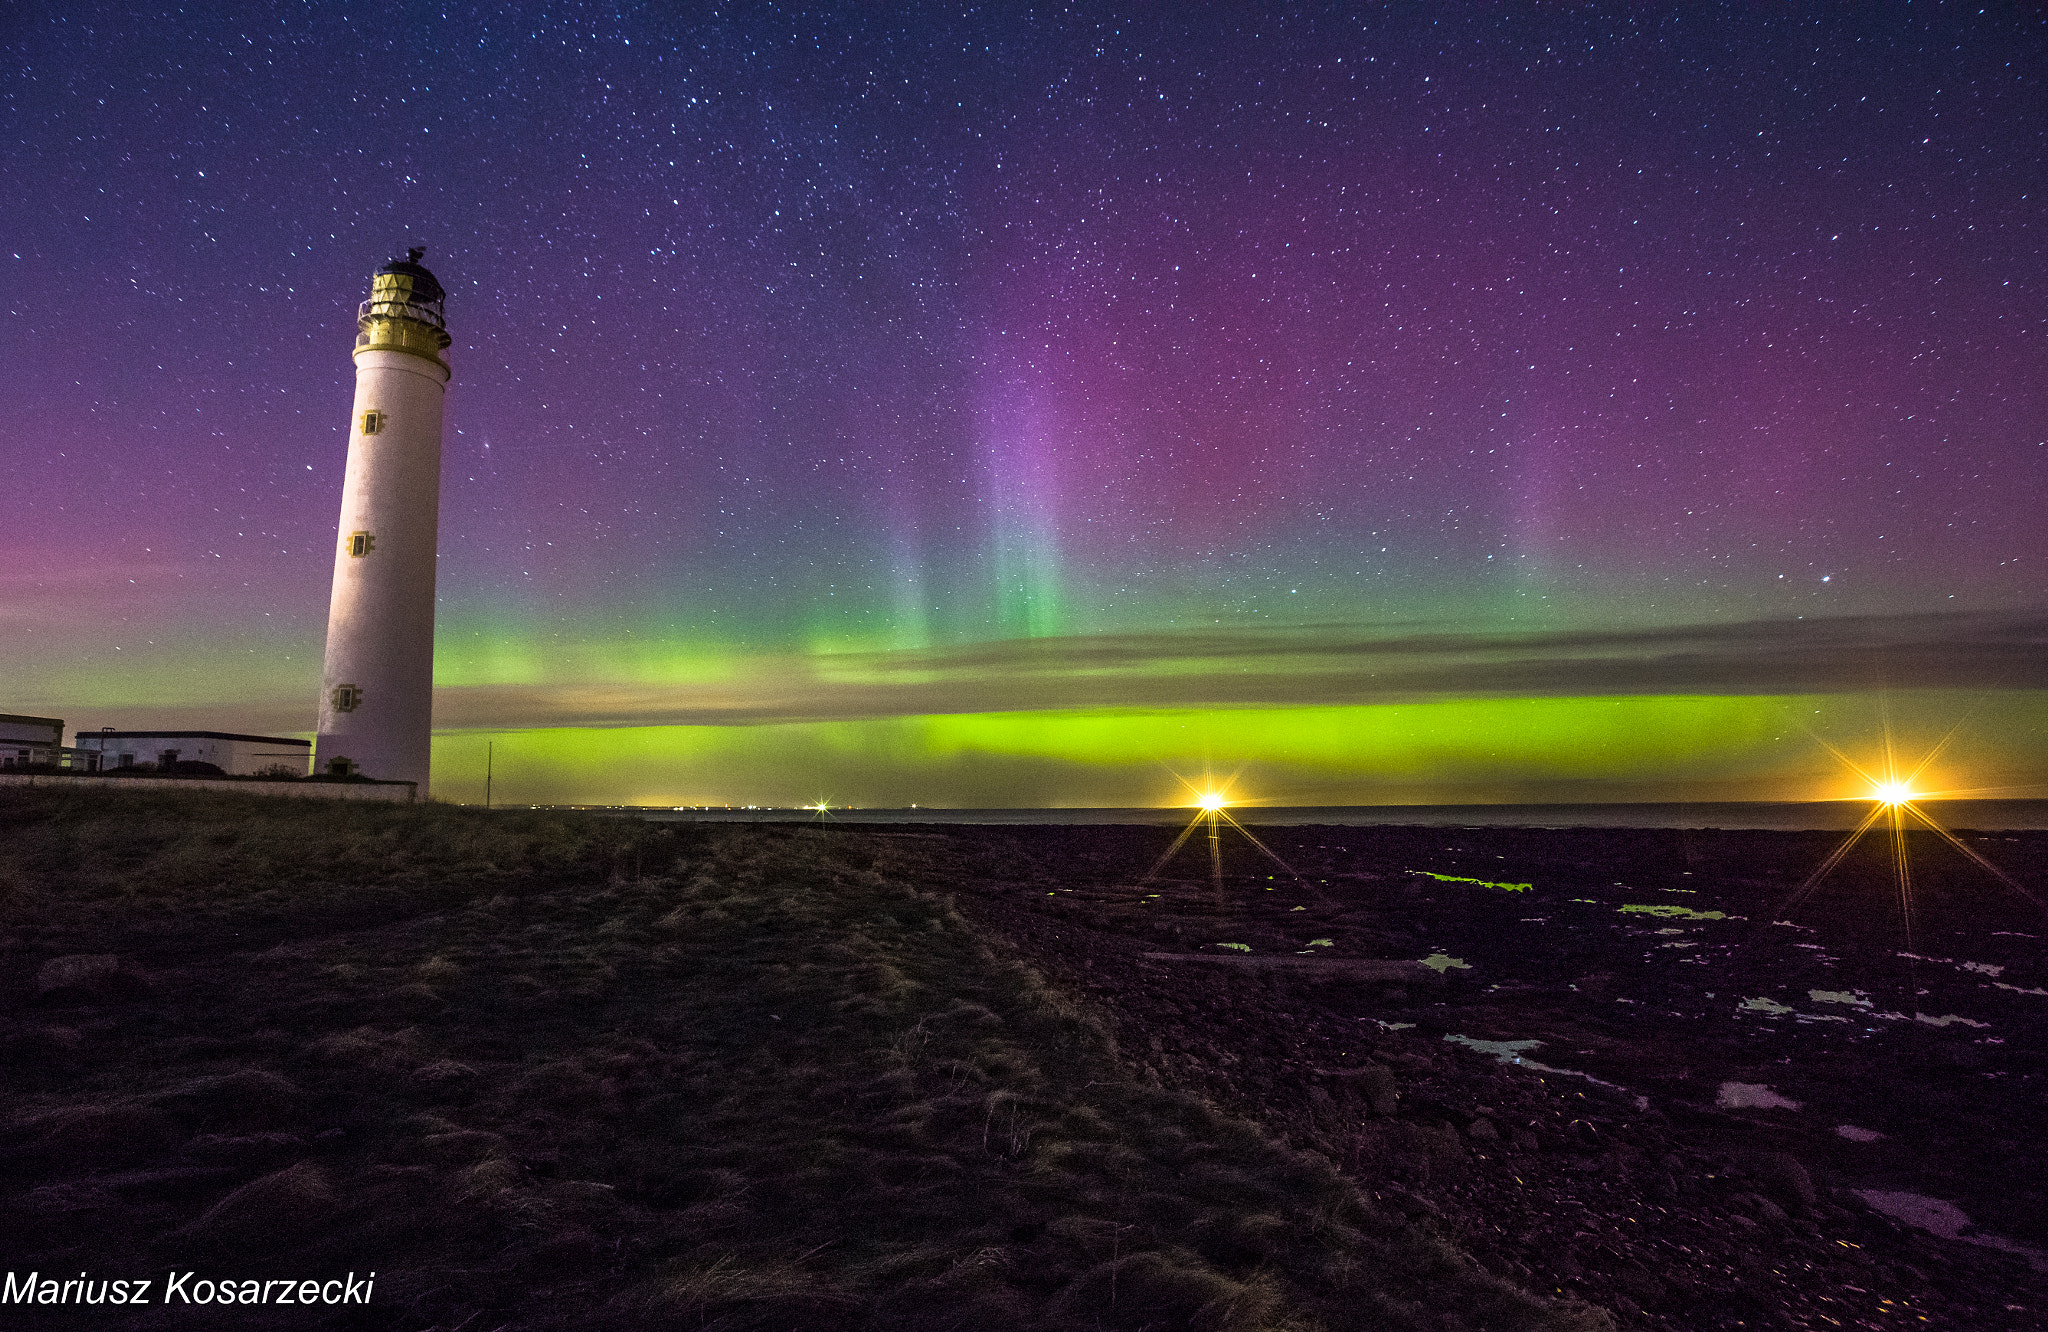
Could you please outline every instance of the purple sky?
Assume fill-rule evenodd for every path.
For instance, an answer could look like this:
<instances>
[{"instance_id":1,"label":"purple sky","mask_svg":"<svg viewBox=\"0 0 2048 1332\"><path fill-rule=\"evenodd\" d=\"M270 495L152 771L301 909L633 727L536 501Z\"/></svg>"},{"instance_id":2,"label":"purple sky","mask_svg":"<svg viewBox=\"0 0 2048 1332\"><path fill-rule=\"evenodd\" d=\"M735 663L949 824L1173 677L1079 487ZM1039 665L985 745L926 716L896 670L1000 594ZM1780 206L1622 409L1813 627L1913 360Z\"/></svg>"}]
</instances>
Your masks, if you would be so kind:
<instances>
[{"instance_id":1,"label":"purple sky","mask_svg":"<svg viewBox=\"0 0 2048 1332\"><path fill-rule=\"evenodd\" d=\"M718 719L736 688L748 717L865 717L1105 703L1204 708L1243 701L1208 638L1290 646L1262 670L1259 702L1291 706L1355 698L1299 656L1424 634L1528 636L1546 695L1665 692L1668 631L1712 639L1698 693L1844 689L1841 639L1769 626L1855 616L1854 664L1874 686L2038 688L2026 659L2048 605L2042 221L2045 23L2035 6L1557 5L903 7L251 6L156 12L83 4L12 12L0 171L10 408L0 441L12 517L0 541L0 708L135 725L150 716L302 732L310 726L347 422L353 308L375 266L414 243L450 290L450 387L440 575L442 716L477 729ZM1104 642L1143 642L1141 681L1106 696L1089 670L1007 696L972 659L1047 639L1085 664ZM912 652L932 676L917 699L849 704L829 688L840 657ZM1747 643L1777 632L1810 670L1757 674ZM757 660L780 664L773 699L746 693ZM1573 678L1587 653L1642 666ZM1614 632L1646 636L1627 650L1584 646Z\"/></svg>"}]
</instances>

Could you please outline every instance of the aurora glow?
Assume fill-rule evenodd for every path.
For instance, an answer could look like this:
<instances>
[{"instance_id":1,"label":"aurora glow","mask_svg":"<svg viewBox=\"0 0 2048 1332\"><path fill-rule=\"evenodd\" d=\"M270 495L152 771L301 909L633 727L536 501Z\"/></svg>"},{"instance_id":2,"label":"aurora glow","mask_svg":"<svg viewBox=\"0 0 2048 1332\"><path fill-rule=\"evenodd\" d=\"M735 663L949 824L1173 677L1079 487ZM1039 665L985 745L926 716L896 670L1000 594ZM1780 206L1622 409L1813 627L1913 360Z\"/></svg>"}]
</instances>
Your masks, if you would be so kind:
<instances>
[{"instance_id":1,"label":"aurora glow","mask_svg":"<svg viewBox=\"0 0 2048 1332\"><path fill-rule=\"evenodd\" d=\"M1219 11L1082 4L1061 12L828 7L685 16L584 6L131 10L83 4L16 19L0 172L11 396L0 448L16 518L0 534L0 709L103 725L310 733L349 401L351 312L372 267L414 242L450 288L451 362L437 652L437 791L475 800L490 739L505 799L741 804L1112 805L1180 802L1176 773L1240 771L1248 795L1278 802L1846 796L1818 737L1852 751L1875 735L1880 691L1901 726L1959 733L1948 786L2048 795L2048 578L2042 104L2048 23L2031 9L1392 6Z\"/></svg>"}]
</instances>

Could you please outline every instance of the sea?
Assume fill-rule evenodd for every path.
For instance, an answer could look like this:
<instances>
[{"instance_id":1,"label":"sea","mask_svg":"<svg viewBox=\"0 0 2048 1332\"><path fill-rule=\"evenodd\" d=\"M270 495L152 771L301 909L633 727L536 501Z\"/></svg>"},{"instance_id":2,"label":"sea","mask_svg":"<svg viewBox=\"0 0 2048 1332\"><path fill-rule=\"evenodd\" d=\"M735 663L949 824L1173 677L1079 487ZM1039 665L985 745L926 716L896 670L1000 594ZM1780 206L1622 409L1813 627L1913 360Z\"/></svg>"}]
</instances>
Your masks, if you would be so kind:
<instances>
[{"instance_id":1,"label":"sea","mask_svg":"<svg viewBox=\"0 0 2048 1332\"><path fill-rule=\"evenodd\" d=\"M1245 825L1400 826L1584 828L1752 829L1786 831L1855 829L1872 811L1869 801L1781 802L1391 805L1318 807L1232 806L1228 816ZM731 808L577 807L665 822L822 823L874 825L1182 825L1196 815L1190 808L1029 808L1025 809L891 808ZM1923 800L1914 805L1943 828L1979 831L2048 831L2048 800L2036 799Z\"/></svg>"}]
</instances>

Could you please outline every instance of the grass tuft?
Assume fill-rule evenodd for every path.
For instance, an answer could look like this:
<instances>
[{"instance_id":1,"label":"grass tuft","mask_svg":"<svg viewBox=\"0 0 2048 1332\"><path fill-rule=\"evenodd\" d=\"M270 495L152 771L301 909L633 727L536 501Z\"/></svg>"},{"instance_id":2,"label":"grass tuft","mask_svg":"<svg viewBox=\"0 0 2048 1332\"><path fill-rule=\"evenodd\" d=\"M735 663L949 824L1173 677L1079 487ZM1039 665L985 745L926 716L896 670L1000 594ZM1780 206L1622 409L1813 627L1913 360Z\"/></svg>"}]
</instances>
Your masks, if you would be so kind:
<instances>
[{"instance_id":1,"label":"grass tuft","mask_svg":"<svg viewBox=\"0 0 2048 1332\"><path fill-rule=\"evenodd\" d=\"M1144 1085L1123 1065L1101 1022L918 884L936 873L919 843L855 831L658 827L561 814L278 800L231 793L9 791L0 794L0 1030L55 1032L29 1012L35 969L54 956L111 952L151 977L147 990L66 1015L66 1033L1 1042L0 1168L0 1245L21 1270L245 1263L252 1274L377 1268L379 1301L411 1326L785 1328L1436 1328L1446 1308L1494 1332L1590 1327L1582 1310L1549 1304L1482 1274L1430 1229L1375 1210L1321 1159L1292 1152L1196 1098Z\"/></svg>"}]
</instances>

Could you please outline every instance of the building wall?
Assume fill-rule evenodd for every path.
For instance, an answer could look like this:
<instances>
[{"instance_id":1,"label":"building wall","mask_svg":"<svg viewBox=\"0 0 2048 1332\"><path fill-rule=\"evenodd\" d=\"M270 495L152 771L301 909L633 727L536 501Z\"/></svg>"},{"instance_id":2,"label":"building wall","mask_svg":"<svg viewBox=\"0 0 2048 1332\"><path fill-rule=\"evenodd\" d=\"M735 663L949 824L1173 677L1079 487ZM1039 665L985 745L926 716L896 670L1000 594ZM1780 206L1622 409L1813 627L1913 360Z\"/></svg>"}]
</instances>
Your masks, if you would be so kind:
<instances>
[{"instance_id":1,"label":"building wall","mask_svg":"<svg viewBox=\"0 0 2048 1332\"><path fill-rule=\"evenodd\" d=\"M0 713L0 744L11 741L33 743L43 745L62 745L64 722L59 719Z\"/></svg>"},{"instance_id":2,"label":"building wall","mask_svg":"<svg viewBox=\"0 0 2048 1332\"><path fill-rule=\"evenodd\" d=\"M48 764L61 764L64 754L62 743L64 722L59 719L0 713L0 768Z\"/></svg>"},{"instance_id":3,"label":"building wall","mask_svg":"<svg viewBox=\"0 0 2048 1332\"><path fill-rule=\"evenodd\" d=\"M93 758L97 756L97 770L164 763L166 754L174 754L174 761L198 761L214 764L230 775L252 775L265 768L280 764L290 767L295 775L305 775L309 770L310 746L303 742L295 743L246 738L229 739L185 734L118 736L82 732L78 738L87 769L94 769Z\"/></svg>"},{"instance_id":4,"label":"building wall","mask_svg":"<svg viewBox=\"0 0 2048 1332\"><path fill-rule=\"evenodd\" d=\"M185 791L200 789L297 798L409 803L418 799L412 783L344 782L235 782L197 778L112 777L0 773L0 786L25 785L60 790L102 789L127 790L150 788Z\"/></svg>"}]
</instances>

